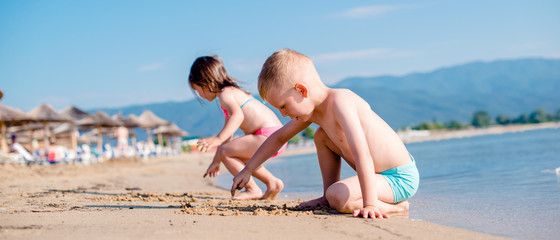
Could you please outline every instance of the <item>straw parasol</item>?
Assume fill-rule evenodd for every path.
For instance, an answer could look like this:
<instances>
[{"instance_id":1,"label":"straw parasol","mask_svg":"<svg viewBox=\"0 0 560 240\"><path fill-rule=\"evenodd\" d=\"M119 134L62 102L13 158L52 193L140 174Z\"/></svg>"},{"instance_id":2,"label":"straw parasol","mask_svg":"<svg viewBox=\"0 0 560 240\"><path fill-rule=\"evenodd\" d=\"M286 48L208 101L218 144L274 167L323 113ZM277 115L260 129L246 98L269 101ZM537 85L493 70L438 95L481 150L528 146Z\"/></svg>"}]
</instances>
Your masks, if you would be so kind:
<instances>
[{"instance_id":1,"label":"straw parasol","mask_svg":"<svg viewBox=\"0 0 560 240\"><path fill-rule=\"evenodd\" d=\"M169 123L171 124L161 126L153 130L153 133L156 134L160 134L164 136L186 136L189 134L185 131L184 131L178 127L178 126L173 123Z\"/></svg>"},{"instance_id":2,"label":"straw parasol","mask_svg":"<svg viewBox=\"0 0 560 240\"><path fill-rule=\"evenodd\" d=\"M169 145L173 149L174 149L172 141L173 137L186 136L189 134L187 132L182 130L178 126L173 123L169 123L171 124L164 125L154 129L153 133L158 135L161 141L165 135L165 137L167 137Z\"/></svg>"},{"instance_id":3,"label":"straw parasol","mask_svg":"<svg viewBox=\"0 0 560 240\"><path fill-rule=\"evenodd\" d=\"M68 122L72 121L72 118L63 115L57 112L48 104L42 104L29 112L28 115L33 117L37 120L41 122Z\"/></svg>"},{"instance_id":4,"label":"straw parasol","mask_svg":"<svg viewBox=\"0 0 560 240\"><path fill-rule=\"evenodd\" d=\"M90 114L84 111L73 105L71 105L60 111L61 114L65 116L69 117L75 120L76 121L84 118L90 115ZM71 131L73 132L71 135L71 142L73 150L76 151L77 149L77 140L76 135L78 131L75 122L71 122Z\"/></svg>"},{"instance_id":5,"label":"straw parasol","mask_svg":"<svg viewBox=\"0 0 560 240\"><path fill-rule=\"evenodd\" d=\"M6 156L8 150L7 143L5 138L6 132L6 126L14 126L21 125L34 120L34 118L24 113L17 109L0 104L0 111L1 139L0 141L2 156Z\"/></svg>"},{"instance_id":6,"label":"straw parasol","mask_svg":"<svg viewBox=\"0 0 560 240\"><path fill-rule=\"evenodd\" d=\"M43 123L43 126L45 130L44 139L44 146L46 149L49 145L48 136L49 131L48 128L48 123L53 122L59 122L57 123L66 122L72 122L72 119L57 112L48 104L42 104L29 112L28 115L34 118L38 121Z\"/></svg>"},{"instance_id":7,"label":"straw parasol","mask_svg":"<svg viewBox=\"0 0 560 240\"><path fill-rule=\"evenodd\" d=\"M27 114L26 114L19 110L2 104L0 104L0 121L4 122L7 126L17 126L22 125L26 123L35 121L35 119Z\"/></svg>"},{"instance_id":8,"label":"straw parasol","mask_svg":"<svg viewBox=\"0 0 560 240\"><path fill-rule=\"evenodd\" d=\"M98 151L101 152L102 150L102 132L101 128L104 127L114 127L118 126L118 123L117 123L110 118L106 113L99 111L94 114L86 117L76 122L76 125L85 130L86 129L92 129L97 128L98 136Z\"/></svg>"},{"instance_id":9,"label":"straw parasol","mask_svg":"<svg viewBox=\"0 0 560 240\"><path fill-rule=\"evenodd\" d=\"M35 139L41 139L44 135L45 133L43 124L39 122L31 122L26 124L18 126L12 126L7 128L7 133L9 137L10 134L14 134L17 135L17 142L22 143L27 143L31 142Z\"/></svg>"},{"instance_id":10,"label":"straw parasol","mask_svg":"<svg viewBox=\"0 0 560 240\"><path fill-rule=\"evenodd\" d=\"M143 129L144 128L145 128L147 132L147 140L150 145L152 145L153 144L152 137L150 132L152 128L155 128L163 125L167 125L169 123L168 122L162 119L157 116L152 112L150 110L146 110L139 116L138 121ZM162 139L160 139L160 145Z\"/></svg>"},{"instance_id":11,"label":"straw parasol","mask_svg":"<svg viewBox=\"0 0 560 240\"><path fill-rule=\"evenodd\" d=\"M119 125L128 129L128 135L131 139L131 146L133 146L133 151L136 152L136 147L135 149L136 143L136 136L134 132L134 128L140 127L140 123L138 122L138 118L132 114L131 114L127 117L123 116L119 111L119 113L112 116L112 119L118 123L119 123ZM125 151L127 150L122 150Z\"/></svg>"},{"instance_id":12,"label":"straw parasol","mask_svg":"<svg viewBox=\"0 0 560 240\"><path fill-rule=\"evenodd\" d=\"M92 142L94 142L98 140L98 136L91 130L91 131L86 132L79 136L77 140L78 142L85 143L89 145Z\"/></svg>"},{"instance_id":13,"label":"straw parasol","mask_svg":"<svg viewBox=\"0 0 560 240\"><path fill-rule=\"evenodd\" d=\"M123 116L121 113L119 113L112 116L112 119L116 122L121 126L123 126L127 128L133 128L140 127L140 123L137 120L137 118L133 119L132 118ZM133 116L135 115L130 114Z\"/></svg>"},{"instance_id":14,"label":"straw parasol","mask_svg":"<svg viewBox=\"0 0 560 240\"><path fill-rule=\"evenodd\" d=\"M137 116L133 114L129 114L127 117L129 121L133 122L134 123L138 125L135 127L141 127ZM131 142L132 146L136 146L136 135L134 130L132 129L128 131L132 139L131 138ZM137 148L132 148L135 149Z\"/></svg>"},{"instance_id":15,"label":"straw parasol","mask_svg":"<svg viewBox=\"0 0 560 240\"><path fill-rule=\"evenodd\" d=\"M60 114L69 117L73 119L78 120L82 119L90 115L90 114L80 109L75 106L71 105L60 111Z\"/></svg>"}]
</instances>

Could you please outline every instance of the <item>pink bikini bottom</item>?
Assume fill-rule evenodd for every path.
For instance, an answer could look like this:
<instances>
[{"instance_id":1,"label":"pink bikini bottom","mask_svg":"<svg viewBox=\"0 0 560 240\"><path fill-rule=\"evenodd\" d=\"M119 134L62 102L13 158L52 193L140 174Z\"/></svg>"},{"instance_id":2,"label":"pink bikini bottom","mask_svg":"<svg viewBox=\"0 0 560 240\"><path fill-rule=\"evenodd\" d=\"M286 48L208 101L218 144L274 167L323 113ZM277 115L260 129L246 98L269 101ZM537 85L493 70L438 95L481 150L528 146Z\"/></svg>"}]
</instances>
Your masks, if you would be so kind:
<instances>
[{"instance_id":1,"label":"pink bikini bottom","mask_svg":"<svg viewBox=\"0 0 560 240\"><path fill-rule=\"evenodd\" d=\"M282 127L283 126L278 126L274 127L268 127L260 129L255 132L255 135L264 135L262 136L268 137L274 133L276 131ZM275 157L282 153L286 148L287 147L287 143L285 143L276 154L271 157Z\"/></svg>"}]
</instances>

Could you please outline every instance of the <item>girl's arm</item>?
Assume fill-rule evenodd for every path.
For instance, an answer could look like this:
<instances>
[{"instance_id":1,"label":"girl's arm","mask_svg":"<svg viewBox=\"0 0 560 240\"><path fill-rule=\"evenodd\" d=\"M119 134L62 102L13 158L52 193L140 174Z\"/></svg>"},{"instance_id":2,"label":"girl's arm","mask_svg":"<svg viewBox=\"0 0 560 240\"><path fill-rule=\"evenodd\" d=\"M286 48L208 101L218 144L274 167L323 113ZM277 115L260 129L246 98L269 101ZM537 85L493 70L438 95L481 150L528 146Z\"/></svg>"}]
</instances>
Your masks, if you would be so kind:
<instances>
[{"instance_id":1,"label":"girl's arm","mask_svg":"<svg viewBox=\"0 0 560 240\"><path fill-rule=\"evenodd\" d=\"M199 142L202 146L202 152L210 148L219 146L223 143L230 139L238 128L240 127L244 120L244 115L239 105L235 99L234 94L227 89L226 89L219 95L219 100L221 107L229 113L229 118L225 118L224 126L217 136L204 139Z\"/></svg>"},{"instance_id":2,"label":"girl's arm","mask_svg":"<svg viewBox=\"0 0 560 240\"><path fill-rule=\"evenodd\" d=\"M234 177L231 192L233 197L236 189L242 189L248 182L254 170L261 166L265 161L271 157L288 141L294 136L303 130L311 124L311 122L305 122L296 120L292 120L275 132L269 137L265 141L258 149L247 163L241 172L240 172Z\"/></svg>"},{"instance_id":3,"label":"girl's arm","mask_svg":"<svg viewBox=\"0 0 560 240\"><path fill-rule=\"evenodd\" d=\"M216 137L222 141L220 142L224 142L232 137L236 130L240 127L244 120L244 115L242 110L236 100L233 94L229 90L224 90L220 95L219 100L221 107L226 110L229 114L229 118L225 119L224 127Z\"/></svg>"}]
</instances>

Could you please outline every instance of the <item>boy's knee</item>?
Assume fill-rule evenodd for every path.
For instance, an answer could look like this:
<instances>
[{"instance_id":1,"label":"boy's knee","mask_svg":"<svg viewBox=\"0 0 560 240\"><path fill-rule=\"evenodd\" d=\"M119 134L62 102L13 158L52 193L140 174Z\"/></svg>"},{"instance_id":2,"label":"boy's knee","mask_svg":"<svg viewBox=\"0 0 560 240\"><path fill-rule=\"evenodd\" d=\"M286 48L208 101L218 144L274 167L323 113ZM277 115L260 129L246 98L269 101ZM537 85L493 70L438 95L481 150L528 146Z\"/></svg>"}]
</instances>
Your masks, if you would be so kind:
<instances>
[{"instance_id":1,"label":"boy's knee","mask_svg":"<svg viewBox=\"0 0 560 240\"><path fill-rule=\"evenodd\" d=\"M341 183L333 183L327 190L325 194L325 196L331 208L332 208L340 212L350 212L354 209L350 209L349 203L350 195L350 191L346 185Z\"/></svg>"}]
</instances>

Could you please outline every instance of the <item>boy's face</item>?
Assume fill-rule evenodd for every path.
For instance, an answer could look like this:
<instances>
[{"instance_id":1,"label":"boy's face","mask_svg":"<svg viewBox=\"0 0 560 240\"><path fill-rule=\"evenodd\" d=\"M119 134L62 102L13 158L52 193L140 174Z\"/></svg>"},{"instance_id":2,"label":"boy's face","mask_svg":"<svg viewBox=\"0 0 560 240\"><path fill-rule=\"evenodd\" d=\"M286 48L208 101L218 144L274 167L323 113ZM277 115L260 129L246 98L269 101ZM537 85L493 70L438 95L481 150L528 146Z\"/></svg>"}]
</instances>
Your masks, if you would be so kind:
<instances>
[{"instance_id":1,"label":"boy's face","mask_svg":"<svg viewBox=\"0 0 560 240\"><path fill-rule=\"evenodd\" d=\"M266 99L269 104L278 109L282 115L284 117L288 116L292 119L300 120L304 121L308 121L311 116L313 109L314 108L309 106L307 95L302 93L300 90L295 87L292 87L282 91L274 91L278 93L271 93L267 94Z\"/></svg>"}]
</instances>

